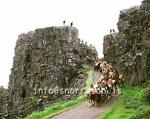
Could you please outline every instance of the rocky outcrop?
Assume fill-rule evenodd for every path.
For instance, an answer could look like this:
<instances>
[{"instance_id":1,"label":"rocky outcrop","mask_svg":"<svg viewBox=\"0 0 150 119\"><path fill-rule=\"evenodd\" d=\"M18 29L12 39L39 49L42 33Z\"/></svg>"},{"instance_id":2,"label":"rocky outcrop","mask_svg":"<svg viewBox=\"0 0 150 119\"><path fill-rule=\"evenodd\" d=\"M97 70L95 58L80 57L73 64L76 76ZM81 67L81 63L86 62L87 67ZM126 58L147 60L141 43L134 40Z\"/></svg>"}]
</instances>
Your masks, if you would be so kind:
<instances>
[{"instance_id":1,"label":"rocky outcrop","mask_svg":"<svg viewBox=\"0 0 150 119\"><path fill-rule=\"evenodd\" d=\"M23 34L19 35L16 45L15 52L15 56L13 60L13 66L11 72L9 83L9 108L8 110L10 117L15 118L16 115L25 115L29 113L33 110L35 110L35 106L40 98L44 98L46 103L55 102L59 100L63 100L62 98L66 99L66 96L62 94L50 94L46 91L47 93L42 94L35 92L41 89L50 88L54 89L56 87L62 88L66 88L73 87L77 83L76 87L82 88L84 86L85 80L83 76L79 81L76 77L80 74L78 72L80 68L82 68L83 64L91 64L94 59L97 58L97 53L95 48L87 45L80 41L78 37L78 31L75 27L65 26L63 27L50 27L38 29L32 32L28 32L27 34ZM77 95L71 95L68 99L75 97Z\"/></svg>"},{"instance_id":2,"label":"rocky outcrop","mask_svg":"<svg viewBox=\"0 0 150 119\"><path fill-rule=\"evenodd\" d=\"M113 63L117 68L120 73L124 74L126 78L126 82L135 85L145 82L150 82L150 1L148 0L144 0L141 6L136 6L129 9L122 10L120 13L118 24L117 23L119 32L117 33L113 33L104 37L104 48L103 52L104 54L104 58L108 61Z\"/></svg>"},{"instance_id":3,"label":"rocky outcrop","mask_svg":"<svg viewBox=\"0 0 150 119\"><path fill-rule=\"evenodd\" d=\"M5 116L7 114L8 100L8 93L7 89L3 88L5 87L0 86L0 118Z\"/></svg>"}]
</instances>

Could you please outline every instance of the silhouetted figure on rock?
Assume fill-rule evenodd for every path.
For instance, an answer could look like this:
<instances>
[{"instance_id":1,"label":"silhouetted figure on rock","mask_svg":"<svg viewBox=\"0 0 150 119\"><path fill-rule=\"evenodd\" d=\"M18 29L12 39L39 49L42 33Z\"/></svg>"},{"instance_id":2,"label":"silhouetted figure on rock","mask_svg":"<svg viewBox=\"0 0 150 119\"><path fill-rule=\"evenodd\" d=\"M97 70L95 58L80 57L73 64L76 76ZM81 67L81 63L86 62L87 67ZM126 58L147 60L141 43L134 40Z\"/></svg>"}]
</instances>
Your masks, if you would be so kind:
<instances>
[{"instance_id":1,"label":"silhouetted figure on rock","mask_svg":"<svg viewBox=\"0 0 150 119\"><path fill-rule=\"evenodd\" d=\"M66 21L65 19L63 22L63 25L65 25Z\"/></svg>"},{"instance_id":2,"label":"silhouetted figure on rock","mask_svg":"<svg viewBox=\"0 0 150 119\"><path fill-rule=\"evenodd\" d=\"M113 28L113 33L115 33L115 30Z\"/></svg>"},{"instance_id":3,"label":"silhouetted figure on rock","mask_svg":"<svg viewBox=\"0 0 150 119\"><path fill-rule=\"evenodd\" d=\"M73 26L73 22L71 22L70 24L71 28Z\"/></svg>"},{"instance_id":4,"label":"silhouetted figure on rock","mask_svg":"<svg viewBox=\"0 0 150 119\"><path fill-rule=\"evenodd\" d=\"M83 40L82 39L81 44L83 44Z\"/></svg>"},{"instance_id":5,"label":"silhouetted figure on rock","mask_svg":"<svg viewBox=\"0 0 150 119\"><path fill-rule=\"evenodd\" d=\"M110 35L112 33L112 29L110 29Z\"/></svg>"}]
</instances>

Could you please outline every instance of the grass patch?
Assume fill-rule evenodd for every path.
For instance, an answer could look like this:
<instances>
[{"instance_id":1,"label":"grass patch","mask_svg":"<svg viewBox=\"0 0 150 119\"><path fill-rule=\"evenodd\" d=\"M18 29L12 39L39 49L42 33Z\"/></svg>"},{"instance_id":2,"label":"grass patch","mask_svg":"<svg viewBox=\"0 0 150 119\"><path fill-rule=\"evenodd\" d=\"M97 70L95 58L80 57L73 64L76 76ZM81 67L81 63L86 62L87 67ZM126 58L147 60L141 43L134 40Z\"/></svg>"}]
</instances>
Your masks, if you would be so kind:
<instances>
[{"instance_id":1,"label":"grass patch","mask_svg":"<svg viewBox=\"0 0 150 119\"><path fill-rule=\"evenodd\" d=\"M86 90L88 90L90 88L94 81L93 73L92 70L90 70L87 72L88 78L86 84Z\"/></svg>"},{"instance_id":2,"label":"grass patch","mask_svg":"<svg viewBox=\"0 0 150 119\"><path fill-rule=\"evenodd\" d=\"M56 103L52 105L51 105L43 111L35 112L34 112L30 115L29 115L25 118L23 119L47 119L53 116L69 109L70 109L78 104L79 104L85 101L86 97L86 93L84 93L84 94L75 99L65 102L62 102ZM86 72L88 77L86 86L86 90L90 87L93 82L93 76L91 68L90 70L89 68Z\"/></svg>"},{"instance_id":3,"label":"grass patch","mask_svg":"<svg viewBox=\"0 0 150 119\"><path fill-rule=\"evenodd\" d=\"M145 105L145 103L143 101L143 94L144 94L143 92L144 88L142 87L136 87L126 86L122 88L122 95L118 98L116 103L111 107L110 107L108 111L107 111L101 115L102 116L96 119L132 119L133 117L137 117L135 115L139 114L140 112L141 114L144 109L147 115L148 111L149 113L150 107L150 106ZM138 119L139 118L135 118L133 119ZM143 118L146 119L150 119L148 118ZM144 107L143 108L143 109L140 108ZM140 117L139 119L141 119Z\"/></svg>"},{"instance_id":4,"label":"grass patch","mask_svg":"<svg viewBox=\"0 0 150 119\"><path fill-rule=\"evenodd\" d=\"M30 115L23 119L48 119L48 118L60 113L71 108L80 103L84 101L85 101L86 96L85 94L75 99L71 100L67 102L64 102L56 103L52 105L51 105L43 111L35 112L34 112Z\"/></svg>"}]
</instances>

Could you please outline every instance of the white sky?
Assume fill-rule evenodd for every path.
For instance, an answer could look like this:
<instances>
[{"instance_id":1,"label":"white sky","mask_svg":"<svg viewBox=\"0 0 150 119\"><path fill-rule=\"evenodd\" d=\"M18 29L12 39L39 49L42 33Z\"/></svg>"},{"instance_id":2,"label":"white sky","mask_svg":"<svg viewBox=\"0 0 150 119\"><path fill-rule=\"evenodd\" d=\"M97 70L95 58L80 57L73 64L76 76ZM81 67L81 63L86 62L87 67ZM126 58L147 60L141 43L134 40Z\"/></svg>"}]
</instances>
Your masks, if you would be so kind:
<instances>
[{"instance_id":1,"label":"white sky","mask_svg":"<svg viewBox=\"0 0 150 119\"><path fill-rule=\"evenodd\" d=\"M0 85L7 87L9 79L10 70L12 66L14 53L14 49L17 38L20 33L30 31L40 27L57 26L62 25L62 20L66 19L68 25L72 21L74 22L74 26L79 29L79 37L90 44L90 43L96 46L100 56L102 56L102 50L103 36L109 33L109 29L113 28L117 29L116 23L117 23L120 10L131 7L132 6L141 4L141 0L0 0Z\"/></svg>"}]
</instances>

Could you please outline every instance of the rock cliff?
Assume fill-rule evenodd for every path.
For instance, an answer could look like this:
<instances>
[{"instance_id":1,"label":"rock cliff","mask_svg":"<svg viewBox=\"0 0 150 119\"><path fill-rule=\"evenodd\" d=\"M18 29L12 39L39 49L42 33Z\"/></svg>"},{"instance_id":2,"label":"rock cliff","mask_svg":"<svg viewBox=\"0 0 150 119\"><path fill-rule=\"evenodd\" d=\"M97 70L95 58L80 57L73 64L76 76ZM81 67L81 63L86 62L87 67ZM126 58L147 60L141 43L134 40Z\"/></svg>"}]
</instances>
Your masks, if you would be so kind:
<instances>
[{"instance_id":1,"label":"rock cliff","mask_svg":"<svg viewBox=\"0 0 150 119\"><path fill-rule=\"evenodd\" d=\"M86 45L85 43L81 42L78 36L78 31L75 27L66 26L62 27L50 27L37 29L34 31L19 35L16 45L15 50L15 55L13 61L13 66L11 72L9 83L9 107L8 109L10 117L14 118L17 115L25 115L29 113L33 110L35 110L34 106L40 98L44 99L47 103L59 101L65 99L71 99L77 95L71 95L67 97L62 94L48 95L44 93L44 95L40 93L35 92L35 90L49 88L53 88L57 87L62 88L67 88L71 87L78 88L82 88L85 83L85 79L82 77L80 80L75 78L79 75L79 69L83 67L83 65L91 64L94 59L97 58L97 52L95 47Z\"/></svg>"},{"instance_id":2,"label":"rock cliff","mask_svg":"<svg viewBox=\"0 0 150 119\"><path fill-rule=\"evenodd\" d=\"M5 115L7 111L8 103L8 93L7 89L3 88L5 87L0 86L0 117L3 115Z\"/></svg>"},{"instance_id":3,"label":"rock cliff","mask_svg":"<svg viewBox=\"0 0 150 119\"><path fill-rule=\"evenodd\" d=\"M126 81L130 84L136 85L141 83L148 82L150 83L150 1L148 0L144 0L140 6L131 7L131 8L123 10L120 13L118 24L117 23L119 32L117 33L113 33L104 37L103 50L104 57L107 61L111 62L116 66L118 71L126 77Z\"/></svg>"}]
</instances>

